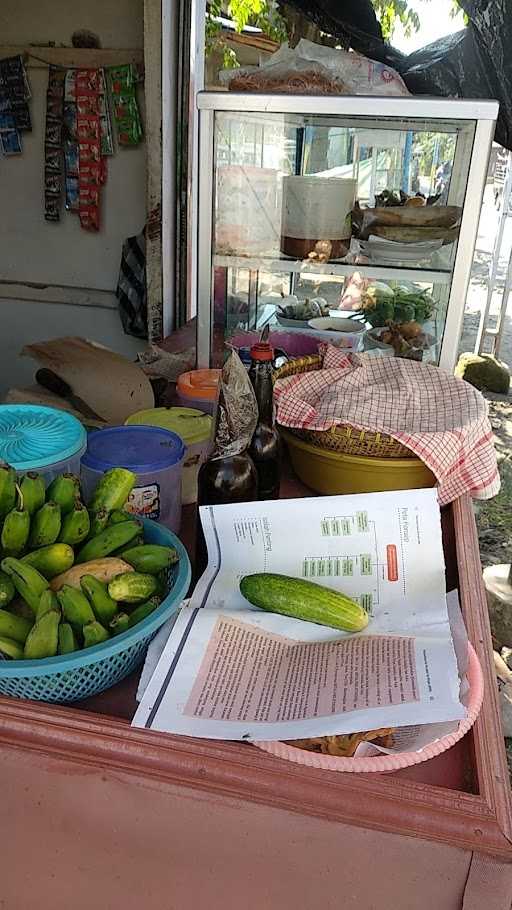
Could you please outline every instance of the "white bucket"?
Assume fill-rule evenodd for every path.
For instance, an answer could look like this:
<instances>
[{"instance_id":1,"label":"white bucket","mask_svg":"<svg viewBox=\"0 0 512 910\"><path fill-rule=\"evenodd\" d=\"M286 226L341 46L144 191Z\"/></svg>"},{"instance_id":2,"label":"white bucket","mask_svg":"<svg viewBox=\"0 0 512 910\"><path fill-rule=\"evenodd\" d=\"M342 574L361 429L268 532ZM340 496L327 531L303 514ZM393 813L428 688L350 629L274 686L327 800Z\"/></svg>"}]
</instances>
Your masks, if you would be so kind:
<instances>
[{"instance_id":1,"label":"white bucket","mask_svg":"<svg viewBox=\"0 0 512 910\"><path fill-rule=\"evenodd\" d=\"M282 236L300 239L333 240L341 240L350 238L351 232L350 214L354 205L357 181L349 178L324 178L312 176L284 176L283 182Z\"/></svg>"}]
</instances>

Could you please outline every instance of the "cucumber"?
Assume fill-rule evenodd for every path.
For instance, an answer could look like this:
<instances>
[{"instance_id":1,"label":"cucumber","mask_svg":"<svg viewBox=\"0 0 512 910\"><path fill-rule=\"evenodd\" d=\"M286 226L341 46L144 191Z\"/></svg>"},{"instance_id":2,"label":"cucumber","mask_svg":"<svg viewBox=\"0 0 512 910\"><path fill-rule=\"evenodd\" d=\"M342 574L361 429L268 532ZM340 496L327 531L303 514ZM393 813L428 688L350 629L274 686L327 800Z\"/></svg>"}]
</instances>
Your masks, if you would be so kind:
<instances>
[{"instance_id":1,"label":"cucumber","mask_svg":"<svg viewBox=\"0 0 512 910\"><path fill-rule=\"evenodd\" d=\"M109 512L122 509L136 482L136 475L132 472L123 468L112 468L102 476L88 504L90 511L97 512L104 509Z\"/></svg>"},{"instance_id":2,"label":"cucumber","mask_svg":"<svg viewBox=\"0 0 512 910\"><path fill-rule=\"evenodd\" d=\"M115 601L120 601L128 603L141 603L149 599L156 592L158 585L158 581L151 575L134 572L120 575L113 579L108 586L108 592L111 598Z\"/></svg>"},{"instance_id":3,"label":"cucumber","mask_svg":"<svg viewBox=\"0 0 512 910\"><path fill-rule=\"evenodd\" d=\"M74 562L74 553L72 547L64 543L55 543L34 551L23 556L21 561L36 568L45 578L50 579L70 569Z\"/></svg>"},{"instance_id":4,"label":"cucumber","mask_svg":"<svg viewBox=\"0 0 512 910\"><path fill-rule=\"evenodd\" d=\"M159 605L159 598L152 598L150 600L140 604L130 613L128 626L131 628L136 625L152 613Z\"/></svg>"},{"instance_id":5,"label":"cucumber","mask_svg":"<svg viewBox=\"0 0 512 910\"><path fill-rule=\"evenodd\" d=\"M359 632L368 625L369 617L365 610L353 600L340 592L322 586L310 581L272 573L256 573L242 578L240 582L240 592L251 604L267 611L280 614L350 632Z\"/></svg>"},{"instance_id":6,"label":"cucumber","mask_svg":"<svg viewBox=\"0 0 512 910\"><path fill-rule=\"evenodd\" d=\"M141 523L134 521L130 521L107 527L106 529L86 543L79 552L76 562L78 564L106 557L134 539L140 532Z\"/></svg>"},{"instance_id":7,"label":"cucumber","mask_svg":"<svg viewBox=\"0 0 512 910\"><path fill-rule=\"evenodd\" d=\"M131 565L132 565L136 572L156 574L178 561L177 549L159 545L146 544L123 550L123 559Z\"/></svg>"}]
</instances>

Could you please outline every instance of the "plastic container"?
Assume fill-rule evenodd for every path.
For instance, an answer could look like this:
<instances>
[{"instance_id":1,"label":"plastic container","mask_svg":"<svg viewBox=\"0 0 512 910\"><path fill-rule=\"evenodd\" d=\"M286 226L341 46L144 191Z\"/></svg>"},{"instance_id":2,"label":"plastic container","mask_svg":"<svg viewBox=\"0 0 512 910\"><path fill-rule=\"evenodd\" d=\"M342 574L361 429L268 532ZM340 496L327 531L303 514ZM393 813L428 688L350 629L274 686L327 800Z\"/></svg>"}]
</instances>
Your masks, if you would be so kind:
<instances>
[{"instance_id":1,"label":"plastic container","mask_svg":"<svg viewBox=\"0 0 512 910\"><path fill-rule=\"evenodd\" d=\"M197 501L197 478L200 466L205 457L211 433L212 417L197 409L176 407L166 408L162 407L140 411L130 416L125 423L130 426L139 425L160 427L171 431L180 436L186 446L186 451L182 476L182 504L190 504Z\"/></svg>"},{"instance_id":2,"label":"plastic container","mask_svg":"<svg viewBox=\"0 0 512 910\"><path fill-rule=\"evenodd\" d=\"M68 472L80 474L80 460L86 449L87 435L85 428L74 416L62 410L44 406L25 404L0 404L0 460L9 463L20 474L30 471L38 472L43 475L47 484L60 473Z\"/></svg>"},{"instance_id":3,"label":"plastic container","mask_svg":"<svg viewBox=\"0 0 512 910\"><path fill-rule=\"evenodd\" d=\"M200 369L184 373L179 376L177 382L177 394L182 404L186 407L197 409L209 414L213 414L217 396L217 390L222 370L214 369Z\"/></svg>"},{"instance_id":4,"label":"plastic container","mask_svg":"<svg viewBox=\"0 0 512 910\"><path fill-rule=\"evenodd\" d=\"M351 178L324 178L316 176L303 176L292 175L283 177L283 193L281 239L281 250L286 254L295 258L307 258L319 241L329 241L331 245L331 259L344 257L348 251L351 233L351 220L350 215L354 204L357 181Z\"/></svg>"},{"instance_id":5,"label":"plastic container","mask_svg":"<svg viewBox=\"0 0 512 910\"><path fill-rule=\"evenodd\" d=\"M312 489L320 493L330 495L435 487L436 480L433 474L419 458L385 458L349 455L318 448L296 437L280 427L281 433L287 444L293 468L302 482Z\"/></svg>"},{"instance_id":6,"label":"plastic container","mask_svg":"<svg viewBox=\"0 0 512 910\"><path fill-rule=\"evenodd\" d=\"M157 520L177 534L181 521L181 478L186 446L179 436L165 429L147 426L120 426L97 431L91 434L88 441L87 450L82 459L81 468L82 491L86 502L88 502L102 474L113 467L123 467L133 471L138 477L125 509L146 518Z\"/></svg>"},{"instance_id":7,"label":"plastic container","mask_svg":"<svg viewBox=\"0 0 512 910\"><path fill-rule=\"evenodd\" d=\"M187 553L182 543L173 533L151 521L144 520L145 540L149 543L175 547L178 553L179 561L169 569L169 591L162 603L145 619L131 629L103 643L84 650L41 660L12 660L0 662L0 693L14 697L66 704L97 694L123 679L143 661L149 643L157 631L176 611L187 593L191 577L191 567Z\"/></svg>"}]
</instances>

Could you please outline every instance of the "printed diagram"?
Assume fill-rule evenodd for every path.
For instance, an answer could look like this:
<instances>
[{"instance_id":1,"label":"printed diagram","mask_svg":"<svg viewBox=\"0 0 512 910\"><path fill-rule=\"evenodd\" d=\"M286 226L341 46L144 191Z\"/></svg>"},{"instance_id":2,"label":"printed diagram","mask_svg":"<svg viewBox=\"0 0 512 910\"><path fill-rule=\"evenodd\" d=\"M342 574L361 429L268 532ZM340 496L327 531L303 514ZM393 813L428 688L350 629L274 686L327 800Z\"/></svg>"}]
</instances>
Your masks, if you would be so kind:
<instances>
[{"instance_id":1,"label":"printed diagram","mask_svg":"<svg viewBox=\"0 0 512 910\"><path fill-rule=\"evenodd\" d=\"M322 583L331 579L343 577L353 580L361 579L361 592L353 595L370 614L379 602L379 565L375 524L369 517L367 511L359 511L352 515L326 516L321 519L320 524L322 538L341 538L349 545L348 537L366 535L364 552L348 552L345 544L343 554L322 556L305 556L302 561L302 574L304 578Z\"/></svg>"}]
</instances>

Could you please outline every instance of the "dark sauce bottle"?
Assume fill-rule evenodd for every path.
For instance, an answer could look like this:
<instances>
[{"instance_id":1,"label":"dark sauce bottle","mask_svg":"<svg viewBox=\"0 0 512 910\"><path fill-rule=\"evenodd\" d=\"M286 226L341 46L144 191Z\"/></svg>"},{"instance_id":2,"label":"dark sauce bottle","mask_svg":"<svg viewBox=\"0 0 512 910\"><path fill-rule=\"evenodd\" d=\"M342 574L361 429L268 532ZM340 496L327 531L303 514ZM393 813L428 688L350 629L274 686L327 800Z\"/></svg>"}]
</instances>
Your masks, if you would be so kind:
<instances>
[{"instance_id":1,"label":"dark sauce bottle","mask_svg":"<svg viewBox=\"0 0 512 910\"><path fill-rule=\"evenodd\" d=\"M251 361L250 376L253 386L258 406L258 421L249 450L250 455L254 463L258 477L258 500L264 500L279 499L281 468L280 438L274 424L273 407L273 385L272 380L273 362L273 351L268 343L258 343L251 348Z\"/></svg>"}]
</instances>

